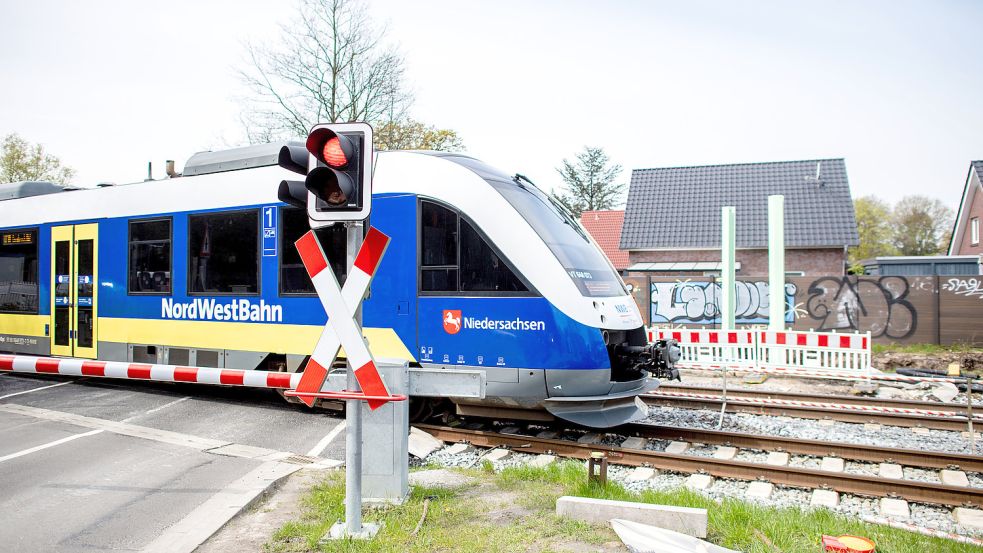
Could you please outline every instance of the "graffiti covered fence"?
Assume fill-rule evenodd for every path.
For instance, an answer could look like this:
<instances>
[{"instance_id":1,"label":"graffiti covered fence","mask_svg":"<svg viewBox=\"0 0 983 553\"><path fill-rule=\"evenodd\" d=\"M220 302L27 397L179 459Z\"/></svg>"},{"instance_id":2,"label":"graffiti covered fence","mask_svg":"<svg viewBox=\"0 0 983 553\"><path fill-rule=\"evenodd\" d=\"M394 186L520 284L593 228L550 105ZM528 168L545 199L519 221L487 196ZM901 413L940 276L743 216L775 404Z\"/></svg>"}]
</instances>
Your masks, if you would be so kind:
<instances>
[{"instance_id":1,"label":"graffiti covered fence","mask_svg":"<svg viewBox=\"0 0 983 553\"><path fill-rule=\"evenodd\" d=\"M983 344L983 277L951 276L825 276L821 277L788 277L785 282L786 326L791 330L851 332L870 332L875 343ZM720 328L720 281L713 277L676 278L672 277L627 277L634 296L648 325L696 328ZM739 325L767 325L769 316L769 286L766 277L741 277L737 282L735 319Z\"/></svg>"}]
</instances>

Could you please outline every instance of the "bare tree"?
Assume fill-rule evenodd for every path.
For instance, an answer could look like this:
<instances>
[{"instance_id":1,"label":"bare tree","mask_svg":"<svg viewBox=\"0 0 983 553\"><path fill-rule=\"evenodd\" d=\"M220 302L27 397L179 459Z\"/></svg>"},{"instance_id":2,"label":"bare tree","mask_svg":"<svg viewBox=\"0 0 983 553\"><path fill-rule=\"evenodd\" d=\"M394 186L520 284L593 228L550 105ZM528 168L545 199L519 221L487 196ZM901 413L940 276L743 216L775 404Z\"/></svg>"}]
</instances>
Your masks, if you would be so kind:
<instances>
[{"instance_id":1,"label":"bare tree","mask_svg":"<svg viewBox=\"0 0 983 553\"><path fill-rule=\"evenodd\" d=\"M253 44L247 46L248 67L238 72L251 93L247 101L249 107L242 117L249 140L253 143L306 135L311 126L319 122L379 121L397 121L404 118L413 98L404 85L404 59L396 47L384 43L385 30L374 26L368 17L365 5L360 0L301 0L295 20L282 27L281 43L275 47Z\"/></svg>"},{"instance_id":2,"label":"bare tree","mask_svg":"<svg viewBox=\"0 0 983 553\"><path fill-rule=\"evenodd\" d=\"M440 129L409 118L402 121L391 120L380 125L375 128L374 136L375 148L379 150L415 150L464 151L463 141L455 131L446 129Z\"/></svg>"}]
</instances>

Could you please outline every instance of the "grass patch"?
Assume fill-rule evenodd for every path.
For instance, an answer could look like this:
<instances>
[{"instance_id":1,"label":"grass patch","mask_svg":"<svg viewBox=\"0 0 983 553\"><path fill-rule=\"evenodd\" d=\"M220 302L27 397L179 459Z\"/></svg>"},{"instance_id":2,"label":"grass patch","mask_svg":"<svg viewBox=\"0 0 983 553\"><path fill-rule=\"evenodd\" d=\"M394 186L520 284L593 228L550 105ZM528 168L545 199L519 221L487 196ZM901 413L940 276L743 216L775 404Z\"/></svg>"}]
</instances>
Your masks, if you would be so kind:
<instances>
[{"instance_id":1,"label":"grass patch","mask_svg":"<svg viewBox=\"0 0 983 553\"><path fill-rule=\"evenodd\" d=\"M902 353L925 354L956 353L976 353L983 352L983 348L963 343L945 345L929 344L873 344L873 354L886 353Z\"/></svg>"},{"instance_id":2,"label":"grass patch","mask_svg":"<svg viewBox=\"0 0 983 553\"><path fill-rule=\"evenodd\" d=\"M855 534L873 538L880 553L979 552L978 548L887 527L856 522L826 510L801 510L797 508L766 508L732 499L719 503L686 489L633 493L612 482L605 487L587 483L584 464L566 461L543 468L515 467L491 475L483 467L462 471L476 482L456 489L414 488L405 505L365 511L364 519L385 524L376 539L367 542L355 541L317 543L334 522L344 517L344 474L338 471L307 494L303 519L288 522L274 534L266 547L267 551L425 552L436 551L501 552L562 550L565 543L596 547L619 539L608 526L595 526L554 516L556 498L567 495L706 508L709 512L709 541L747 553L795 553L819 551L820 534ZM417 536L410 536L422 513L424 500L431 497L427 520Z\"/></svg>"}]
</instances>

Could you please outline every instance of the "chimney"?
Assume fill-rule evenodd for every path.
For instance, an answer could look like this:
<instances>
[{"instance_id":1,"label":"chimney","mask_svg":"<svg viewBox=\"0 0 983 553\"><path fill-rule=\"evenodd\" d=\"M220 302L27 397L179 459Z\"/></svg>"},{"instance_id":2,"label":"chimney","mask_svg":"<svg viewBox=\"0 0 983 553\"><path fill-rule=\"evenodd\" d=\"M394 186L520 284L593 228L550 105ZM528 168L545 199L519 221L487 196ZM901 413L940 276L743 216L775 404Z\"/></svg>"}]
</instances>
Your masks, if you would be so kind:
<instances>
[{"instance_id":1,"label":"chimney","mask_svg":"<svg viewBox=\"0 0 983 553\"><path fill-rule=\"evenodd\" d=\"M175 171L175 164L174 160L165 160L166 167L165 172L169 178L176 178L181 176L181 174Z\"/></svg>"}]
</instances>

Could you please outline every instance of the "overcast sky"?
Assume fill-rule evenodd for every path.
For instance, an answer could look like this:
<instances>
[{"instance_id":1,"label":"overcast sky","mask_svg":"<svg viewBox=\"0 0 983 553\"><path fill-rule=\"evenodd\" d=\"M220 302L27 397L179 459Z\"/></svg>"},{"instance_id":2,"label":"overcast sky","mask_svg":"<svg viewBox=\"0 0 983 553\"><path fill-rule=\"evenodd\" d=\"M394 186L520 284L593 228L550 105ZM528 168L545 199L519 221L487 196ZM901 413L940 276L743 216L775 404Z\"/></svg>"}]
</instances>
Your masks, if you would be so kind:
<instances>
[{"instance_id":1,"label":"overcast sky","mask_svg":"<svg viewBox=\"0 0 983 553\"><path fill-rule=\"evenodd\" d=\"M763 2L429 1L369 0L372 18L388 25L389 37L402 47L415 97L414 118L460 132L470 154L509 171L522 172L547 189L561 183L554 168L587 145L603 147L629 178L631 168L845 157L854 197L871 194L892 200L908 194L925 194L956 207L971 159L983 159L983 43L977 31L983 16L982 2ZM165 158L177 160L179 170L194 151L240 145L244 141L237 98L244 92L234 70L242 66L245 41L276 41L279 23L291 19L293 2L174 0L164 3L95 1L7 0L0 3L0 136L13 132L40 144L75 169L79 184L141 181L151 159L160 178Z\"/></svg>"}]
</instances>

